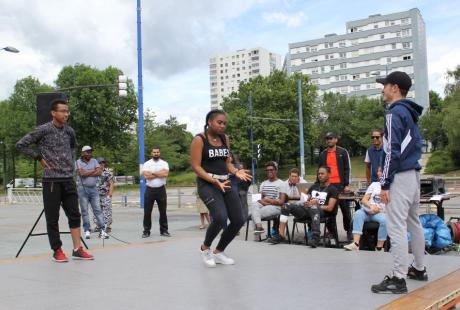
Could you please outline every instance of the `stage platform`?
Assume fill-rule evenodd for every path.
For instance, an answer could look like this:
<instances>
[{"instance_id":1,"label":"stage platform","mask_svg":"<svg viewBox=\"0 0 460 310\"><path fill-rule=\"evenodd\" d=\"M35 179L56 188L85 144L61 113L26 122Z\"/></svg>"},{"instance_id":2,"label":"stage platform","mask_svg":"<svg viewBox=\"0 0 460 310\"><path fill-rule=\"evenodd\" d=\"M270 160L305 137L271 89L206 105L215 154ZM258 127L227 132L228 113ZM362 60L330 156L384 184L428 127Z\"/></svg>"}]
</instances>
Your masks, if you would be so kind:
<instances>
[{"instance_id":1,"label":"stage platform","mask_svg":"<svg viewBox=\"0 0 460 310\"><path fill-rule=\"evenodd\" d=\"M227 254L236 260L236 265L206 268L202 263L199 251L201 237L177 237L169 239L126 245L112 245L90 251L97 258L93 261L72 261L61 264L52 262L48 255L24 256L17 259L0 259L0 275L2 280L0 285L1 309L29 310L50 309L128 309L132 310L143 309L231 310L312 309L375 309L396 299L402 295L380 295L371 293L370 286L381 281L392 265L391 255L387 253L369 252L348 252L338 249L318 248L314 249L299 245L271 245L266 243L235 241L228 247ZM426 256L430 282L460 268L460 259L456 256ZM428 283L408 280L408 290L412 291ZM68 244L64 250L68 255L70 251Z\"/></svg>"}]
</instances>

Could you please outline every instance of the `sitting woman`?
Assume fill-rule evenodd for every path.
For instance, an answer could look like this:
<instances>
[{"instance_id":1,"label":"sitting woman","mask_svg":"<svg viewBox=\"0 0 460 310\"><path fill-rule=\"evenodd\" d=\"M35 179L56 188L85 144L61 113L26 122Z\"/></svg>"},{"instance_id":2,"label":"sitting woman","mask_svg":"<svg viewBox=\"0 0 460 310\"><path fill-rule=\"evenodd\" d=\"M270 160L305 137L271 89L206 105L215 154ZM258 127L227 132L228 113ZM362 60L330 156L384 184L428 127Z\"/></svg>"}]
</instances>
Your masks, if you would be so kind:
<instances>
[{"instance_id":1,"label":"sitting woman","mask_svg":"<svg viewBox=\"0 0 460 310\"><path fill-rule=\"evenodd\" d=\"M377 251L381 251L384 246L384 243L387 238L386 220L385 219L384 209L385 205L380 200L380 195L381 187L379 182L372 182L366 191L365 195L362 199L361 204L361 208L355 212L353 219L353 242L344 246L344 249L350 251L359 250L359 244L363 229L364 223L371 221L378 222L379 226L377 238L378 239L376 249ZM381 174L379 169L379 178Z\"/></svg>"}]
</instances>

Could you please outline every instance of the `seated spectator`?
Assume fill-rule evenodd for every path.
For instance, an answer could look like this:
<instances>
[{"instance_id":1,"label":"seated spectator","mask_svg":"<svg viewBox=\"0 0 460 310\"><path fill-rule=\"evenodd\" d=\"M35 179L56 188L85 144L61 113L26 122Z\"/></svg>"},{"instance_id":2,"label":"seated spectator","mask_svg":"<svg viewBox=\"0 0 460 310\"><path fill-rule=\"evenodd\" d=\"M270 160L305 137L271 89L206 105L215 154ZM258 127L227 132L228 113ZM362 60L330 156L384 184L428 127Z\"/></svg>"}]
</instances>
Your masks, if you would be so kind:
<instances>
[{"instance_id":1,"label":"seated spectator","mask_svg":"<svg viewBox=\"0 0 460 310\"><path fill-rule=\"evenodd\" d=\"M309 188L306 201L301 204L285 204L281 211L279 230L279 234L270 240L275 244L285 241L285 230L289 215L291 214L298 219L311 219L312 237L309 241L309 245L313 248L317 247L320 239L320 218L333 215L335 211L338 198L338 191L335 186L329 183L329 179L330 171L329 167L323 166L319 166L317 173L318 182L314 184Z\"/></svg>"},{"instance_id":2,"label":"seated spectator","mask_svg":"<svg viewBox=\"0 0 460 310\"><path fill-rule=\"evenodd\" d=\"M267 180L263 181L260 187L261 199L253 204L251 213L252 219L255 225L254 234L260 234L264 233L264 229L262 225L262 220L271 217L276 216L281 214L281 207L284 203L286 199L286 195L285 182L279 179L277 175L278 168L276 163L270 160L266 165Z\"/></svg>"},{"instance_id":3,"label":"seated spectator","mask_svg":"<svg viewBox=\"0 0 460 310\"><path fill-rule=\"evenodd\" d=\"M374 221L379 223L379 227L377 237L378 241L376 247L377 251L381 251L384 246L384 243L387 238L386 220L385 218L384 209L385 205L380 200L380 195L381 187L379 182L372 182L368 188L361 202L361 208L355 212L353 219L353 242L344 246L344 249L350 251L359 250L359 244L363 229L364 223L370 221ZM381 175L381 168L378 172L379 178Z\"/></svg>"}]
</instances>

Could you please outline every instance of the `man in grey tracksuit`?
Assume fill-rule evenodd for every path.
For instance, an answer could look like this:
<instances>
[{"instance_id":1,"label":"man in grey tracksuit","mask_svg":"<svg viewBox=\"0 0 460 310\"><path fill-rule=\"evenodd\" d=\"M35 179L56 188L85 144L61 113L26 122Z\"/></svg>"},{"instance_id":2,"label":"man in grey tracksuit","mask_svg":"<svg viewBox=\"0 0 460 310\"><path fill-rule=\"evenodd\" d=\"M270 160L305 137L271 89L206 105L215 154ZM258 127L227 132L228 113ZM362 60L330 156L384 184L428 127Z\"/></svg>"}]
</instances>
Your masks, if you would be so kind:
<instances>
[{"instance_id":1,"label":"man in grey tracksuit","mask_svg":"<svg viewBox=\"0 0 460 310\"><path fill-rule=\"evenodd\" d=\"M411 79L405 72L395 71L384 78L376 80L383 85L383 98L388 106L388 111L385 117L384 146L385 155L383 165L383 174L380 181L382 188L380 196L381 201L386 204L387 226L388 234L391 239L391 252L394 264L391 276L386 276L382 282L370 288L375 293L407 293L406 278L423 281L428 279L424 262L424 236L417 212L420 198L420 172L421 167L418 161L421 156L422 139L417 122L424 108L405 98L412 84ZM407 231L410 231L412 250L415 260L409 268L409 260Z\"/></svg>"}]
</instances>

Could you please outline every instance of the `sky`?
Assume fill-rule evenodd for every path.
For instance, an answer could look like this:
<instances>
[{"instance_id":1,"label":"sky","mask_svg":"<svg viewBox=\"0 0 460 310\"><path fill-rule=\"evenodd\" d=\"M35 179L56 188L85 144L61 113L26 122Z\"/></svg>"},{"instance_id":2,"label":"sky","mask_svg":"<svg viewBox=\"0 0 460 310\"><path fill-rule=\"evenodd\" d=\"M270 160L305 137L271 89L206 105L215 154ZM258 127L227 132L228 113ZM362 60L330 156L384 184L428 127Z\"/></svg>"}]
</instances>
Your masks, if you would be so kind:
<instances>
[{"instance_id":1,"label":"sky","mask_svg":"<svg viewBox=\"0 0 460 310\"><path fill-rule=\"evenodd\" d=\"M210 108L210 94L208 61L211 56L245 48L262 47L281 55L282 60L288 51L288 44L322 37L329 33L344 34L346 21L362 19L374 14L386 14L418 8L426 24L429 88L442 94L446 80L445 72L460 64L460 0L416 1L354 1L328 0L320 1L298 0L164 0L142 1L142 30L144 109L149 109L155 113L157 121L161 123L173 115L193 133L199 132L204 124L204 116ZM120 68L137 86L136 0L44 0L40 1L24 0L0 0L0 47L13 46L21 51L17 54L0 51L0 100L6 99L12 93L15 81L30 75L52 86L63 66L81 63L101 69L111 65Z\"/></svg>"}]
</instances>

